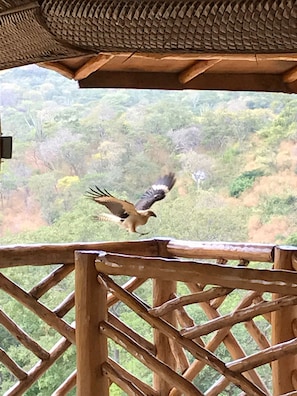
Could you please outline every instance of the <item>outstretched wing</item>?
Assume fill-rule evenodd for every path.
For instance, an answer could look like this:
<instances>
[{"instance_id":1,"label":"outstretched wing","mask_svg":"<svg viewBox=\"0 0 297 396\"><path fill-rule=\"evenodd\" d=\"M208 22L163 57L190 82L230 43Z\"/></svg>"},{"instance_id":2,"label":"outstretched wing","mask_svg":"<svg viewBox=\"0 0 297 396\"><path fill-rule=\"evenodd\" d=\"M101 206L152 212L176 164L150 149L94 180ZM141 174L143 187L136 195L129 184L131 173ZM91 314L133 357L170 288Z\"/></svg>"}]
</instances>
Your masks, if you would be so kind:
<instances>
[{"instance_id":1,"label":"outstretched wing","mask_svg":"<svg viewBox=\"0 0 297 396\"><path fill-rule=\"evenodd\" d=\"M122 219L126 218L131 214L136 212L135 208L133 204L127 201L118 199L110 194L107 190L102 190L95 186L94 188L90 188L86 193L86 196L91 199L100 204L105 206L113 215L117 216Z\"/></svg>"},{"instance_id":2,"label":"outstretched wing","mask_svg":"<svg viewBox=\"0 0 297 396\"><path fill-rule=\"evenodd\" d=\"M170 173L160 178L148 189L147 189L140 199L135 205L136 210L144 210L148 209L157 201L164 199L167 193L171 190L174 185L176 180L174 173Z\"/></svg>"}]
</instances>

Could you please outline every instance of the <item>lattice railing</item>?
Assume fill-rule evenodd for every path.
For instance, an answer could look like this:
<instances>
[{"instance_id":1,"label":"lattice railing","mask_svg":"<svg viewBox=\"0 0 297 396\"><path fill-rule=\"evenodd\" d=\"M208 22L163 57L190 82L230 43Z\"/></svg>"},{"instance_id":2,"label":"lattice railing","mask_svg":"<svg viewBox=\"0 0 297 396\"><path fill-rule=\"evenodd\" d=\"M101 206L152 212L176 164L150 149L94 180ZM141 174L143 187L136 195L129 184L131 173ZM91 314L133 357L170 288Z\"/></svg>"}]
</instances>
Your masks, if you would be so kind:
<instances>
[{"instance_id":1,"label":"lattice railing","mask_svg":"<svg viewBox=\"0 0 297 396\"><path fill-rule=\"evenodd\" d=\"M224 244L155 240L134 242L10 247L0 248L0 276L1 302L0 323L26 352L35 356L34 364L29 367L0 340L0 359L16 382L4 395L22 395L34 387L52 366L62 364L62 380L54 385L53 395L60 396L70 393L85 396L118 394L117 386L129 395L208 395L281 395L297 390L297 282L295 248L280 248L269 245ZM50 336L52 343L46 345L27 329L33 318ZM7 296L19 302L19 307L32 316L16 315L6 306ZM33 284L22 285L22 278L28 279L28 274L38 280ZM41 265L47 267L47 275L39 279ZM66 365L58 359L70 352ZM76 250L76 258L74 271L74 254ZM73 287L75 282L75 303ZM16 321L20 316L22 324Z\"/></svg>"},{"instance_id":2,"label":"lattice railing","mask_svg":"<svg viewBox=\"0 0 297 396\"><path fill-rule=\"evenodd\" d=\"M27 354L33 353L37 359L29 359L36 362L28 368L28 363L24 362L26 367L20 367L17 357L11 358L9 354L9 344L7 352L1 346L1 353L0 360L6 367L8 371L14 375L18 381L4 395L21 395L35 384L38 380L75 342L75 332L74 327L65 316L74 306L74 291L61 300L57 306L51 309L42 300L43 296L48 292L53 291L57 285L65 279L74 269L74 263L60 266L51 272L31 289L27 291L10 279L9 275L0 274L0 287L2 291L20 303L14 305L18 311L24 312L27 310L34 314L30 317L30 321L37 323L45 330L40 332L44 334L51 330L51 346L48 348L43 347L39 341L34 339L23 327L30 327L29 323L25 323L20 312L16 315L12 312L2 302L0 313L0 323L17 341L17 350L21 353L21 346L25 349ZM23 323L18 323L11 317L15 316ZM26 275L23 267L16 270L22 273ZM75 358L73 361L73 371L75 368ZM5 300L3 293L1 300ZM74 289L74 285L72 281L72 289ZM64 377L67 378L67 371ZM50 304L50 299L46 299Z\"/></svg>"},{"instance_id":3,"label":"lattice railing","mask_svg":"<svg viewBox=\"0 0 297 396\"><path fill-rule=\"evenodd\" d=\"M8 396L25 394L29 389L35 394L63 396L76 387L75 315L74 282L74 250L79 249L102 249L129 252L131 242L121 244L105 243L46 245L36 245L0 247L0 383L0 394ZM36 385L41 377L45 375L50 369L55 368L61 373L62 383L52 384L53 391L42 390ZM65 353L69 353L66 360Z\"/></svg>"},{"instance_id":4,"label":"lattice railing","mask_svg":"<svg viewBox=\"0 0 297 396\"><path fill-rule=\"evenodd\" d=\"M83 315L88 314L98 325L89 331L84 327L77 330L78 347L85 352L78 360L78 394L91 395L87 390L89 382L92 389L101 389L101 395L108 395L109 383L114 382L129 395L200 395L239 394L243 391L246 395L281 395L296 389L297 345L296 332L297 274L293 271L294 259L294 249L282 249L271 246L232 245L192 244L192 248L173 241L168 244L160 242L163 257L142 257L101 252L94 252L89 255L85 252L77 253L76 271L80 268L80 277L91 280L98 276L99 282L93 282L89 296L83 295L84 301L80 308ZM120 301L143 320L143 330L138 331L133 327L134 321L127 322L124 315L117 318L106 311L112 302ZM93 364L102 368L102 377L96 380L87 364L88 355L87 350L94 351L89 342L95 338L100 339L95 355L102 359ZM153 277L153 302L144 301L138 291L139 285ZM125 359L115 361L106 347L108 339L119 345L126 352ZM141 362L152 375L140 374L129 370L127 355ZM191 261L176 259L177 251L180 256L206 258L217 258L219 264L202 261ZM147 338L146 323L153 329L153 340ZM281 266L285 270L267 269L266 262L272 264L274 258L274 268ZM121 285L123 275L132 277L126 285ZM92 307L91 301L101 300L99 312L98 305ZM148 377L149 381L141 381L141 377ZM255 261L260 269L253 268ZM173 254L175 259L168 258Z\"/></svg>"}]
</instances>

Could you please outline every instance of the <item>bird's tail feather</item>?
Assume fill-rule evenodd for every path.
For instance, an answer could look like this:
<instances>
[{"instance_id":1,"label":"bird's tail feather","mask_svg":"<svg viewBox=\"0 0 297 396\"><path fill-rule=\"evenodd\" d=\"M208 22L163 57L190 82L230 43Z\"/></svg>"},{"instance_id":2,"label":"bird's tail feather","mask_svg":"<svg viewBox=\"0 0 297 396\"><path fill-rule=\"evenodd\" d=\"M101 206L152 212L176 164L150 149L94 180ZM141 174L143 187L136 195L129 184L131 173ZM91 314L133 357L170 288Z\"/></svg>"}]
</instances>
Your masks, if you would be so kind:
<instances>
[{"instance_id":1,"label":"bird's tail feather","mask_svg":"<svg viewBox=\"0 0 297 396\"><path fill-rule=\"evenodd\" d=\"M93 216L93 219L99 221L108 221L113 222L119 224L122 222L121 218L119 217L111 214L105 213L95 216Z\"/></svg>"}]
</instances>

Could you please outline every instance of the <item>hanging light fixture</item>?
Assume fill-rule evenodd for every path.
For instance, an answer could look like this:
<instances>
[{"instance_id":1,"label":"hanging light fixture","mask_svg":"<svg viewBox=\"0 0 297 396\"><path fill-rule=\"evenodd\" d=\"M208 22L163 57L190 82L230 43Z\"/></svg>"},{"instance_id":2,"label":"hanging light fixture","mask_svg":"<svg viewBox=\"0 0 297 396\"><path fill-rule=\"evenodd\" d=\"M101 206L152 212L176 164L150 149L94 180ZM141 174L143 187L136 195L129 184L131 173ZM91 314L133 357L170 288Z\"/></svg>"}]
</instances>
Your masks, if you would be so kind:
<instances>
[{"instance_id":1,"label":"hanging light fixture","mask_svg":"<svg viewBox=\"0 0 297 396\"><path fill-rule=\"evenodd\" d=\"M1 165L2 159L8 159L12 158L12 136L2 136L1 121L1 117L0 120L0 163Z\"/></svg>"}]
</instances>

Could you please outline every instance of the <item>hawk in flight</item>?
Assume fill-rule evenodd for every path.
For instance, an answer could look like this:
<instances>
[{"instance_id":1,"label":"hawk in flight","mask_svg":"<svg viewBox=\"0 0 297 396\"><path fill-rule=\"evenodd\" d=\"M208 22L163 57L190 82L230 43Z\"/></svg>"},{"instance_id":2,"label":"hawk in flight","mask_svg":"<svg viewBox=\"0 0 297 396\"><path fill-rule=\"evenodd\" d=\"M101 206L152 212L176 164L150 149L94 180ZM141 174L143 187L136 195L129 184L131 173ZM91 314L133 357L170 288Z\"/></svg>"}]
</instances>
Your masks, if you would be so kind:
<instances>
[{"instance_id":1,"label":"hawk in flight","mask_svg":"<svg viewBox=\"0 0 297 396\"><path fill-rule=\"evenodd\" d=\"M138 201L134 204L125 200L118 199L112 195L106 190L102 190L97 187L91 188L87 191L86 196L98 203L105 206L112 213L103 213L94 217L98 220L103 221L112 221L124 227L130 232L134 232L144 236L145 234L137 231L137 227L140 226L145 225L151 216L156 217L156 215L150 208L155 202L164 199L166 195L172 188L176 181L174 173L170 173L159 178L152 186L147 189Z\"/></svg>"}]
</instances>

